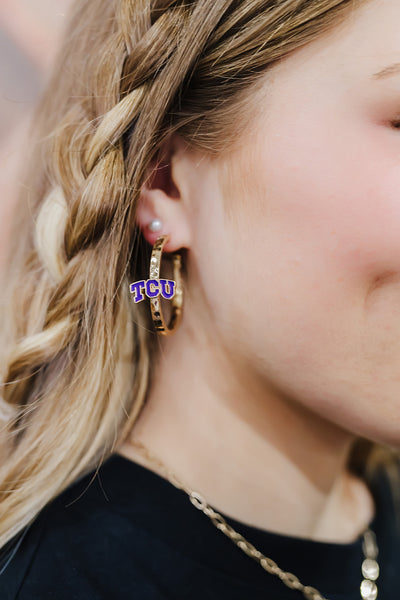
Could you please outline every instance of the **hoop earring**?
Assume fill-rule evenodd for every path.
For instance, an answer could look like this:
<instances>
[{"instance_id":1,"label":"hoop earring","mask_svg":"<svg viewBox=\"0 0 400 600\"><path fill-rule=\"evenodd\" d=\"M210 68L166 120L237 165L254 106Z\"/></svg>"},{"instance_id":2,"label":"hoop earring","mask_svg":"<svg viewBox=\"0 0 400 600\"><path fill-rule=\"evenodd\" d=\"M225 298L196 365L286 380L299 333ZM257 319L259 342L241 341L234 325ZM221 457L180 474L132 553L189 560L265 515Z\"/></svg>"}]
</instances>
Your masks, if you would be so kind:
<instances>
[{"instance_id":1,"label":"hoop earring","mask_svg":"<svg viewBox=\"0 0 400 600\"><path fill-rule=\"evenodd\" d=\"M135 294L134 299L136 303L144 299L145 295L150 298L150 303L151 313L156 332L162 335L169 335L175 332L181 320L183 303L183 289L181 271L181 255L178 253L172 253L173 269L173 280L159 279L163 247L169 238L168 234L157 238L153 246L150 260L149 279L140 281L130 284L130 291ZM172 300L171 317L167 326L162 313L160 296Z\"/></svg>"}]
</instances>

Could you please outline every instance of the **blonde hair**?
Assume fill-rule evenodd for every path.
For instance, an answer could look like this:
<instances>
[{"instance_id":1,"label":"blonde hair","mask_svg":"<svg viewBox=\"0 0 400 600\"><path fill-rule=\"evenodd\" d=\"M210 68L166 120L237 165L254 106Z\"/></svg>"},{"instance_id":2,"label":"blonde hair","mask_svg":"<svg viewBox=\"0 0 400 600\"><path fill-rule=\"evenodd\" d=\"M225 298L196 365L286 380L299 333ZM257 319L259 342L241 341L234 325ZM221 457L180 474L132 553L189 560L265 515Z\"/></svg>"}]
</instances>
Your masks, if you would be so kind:
<instances>
[{"instance_id":1,"label":"blonde hair","mask_svg":"<svg viewBox=\"0 0 400 600\"><path fill-rule=\"evenodd\" d=\"M33 151L25 192L17 208L7 277L10 305L3 361L3 395L0 414L5 423L1 435L2 457L0 472L0 547L32 521L40 510L72 482L101 464L128 433L142 410L153 373L157 347L146 307L130 302L128 282L146 277L149 249L134 220L139 192L152 161L169 135L177 131L191 147L216 155L228 147L248 124L252 91L270 66L340 23L359 2L351 0L82 0L76 2L61 54L35 119L34 137L38 141Z\"/></svg>"}]
</instances>

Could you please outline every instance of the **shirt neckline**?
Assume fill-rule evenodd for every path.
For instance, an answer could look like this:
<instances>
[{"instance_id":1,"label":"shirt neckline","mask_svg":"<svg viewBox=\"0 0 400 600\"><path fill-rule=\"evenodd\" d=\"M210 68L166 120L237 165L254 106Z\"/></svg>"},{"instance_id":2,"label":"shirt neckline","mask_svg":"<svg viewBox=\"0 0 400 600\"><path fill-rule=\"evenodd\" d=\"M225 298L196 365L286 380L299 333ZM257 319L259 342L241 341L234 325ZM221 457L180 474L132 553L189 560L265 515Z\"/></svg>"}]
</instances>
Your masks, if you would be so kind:
<instances>
[{"instance_id":1,"label":"shirt neckline","mask_svg":"<svg viewBox=\"0 0 400 600\"><path fill-rule=\"evenodd\" d=\"M105 494L111 498L114 510L121 512L187 558L213 569L218 570L226 576L236 578L258 589L268 584L268 591L276 588L276 592L281 591L283 584L277 577L268 573L254 560L249 557L224 534L216 528L207 516L193 506L186 492L177 488L167 479L143 465L115 452L100 467L100 484ZM284 570L295 574L303 584L317 588L324 596L352 593L359 598L359 587L362 579L361 566L363 559L362 544L363 538L362 534L353 542L347 543L325 542L276 533L244 523L233 518L219 510L228 523L260 551L273 560ZM370 526L377 536L379 546L380 533L384 525L381 508L382 481L371 489L376 506L375 516Z\"/></svg>"}]
</instances>

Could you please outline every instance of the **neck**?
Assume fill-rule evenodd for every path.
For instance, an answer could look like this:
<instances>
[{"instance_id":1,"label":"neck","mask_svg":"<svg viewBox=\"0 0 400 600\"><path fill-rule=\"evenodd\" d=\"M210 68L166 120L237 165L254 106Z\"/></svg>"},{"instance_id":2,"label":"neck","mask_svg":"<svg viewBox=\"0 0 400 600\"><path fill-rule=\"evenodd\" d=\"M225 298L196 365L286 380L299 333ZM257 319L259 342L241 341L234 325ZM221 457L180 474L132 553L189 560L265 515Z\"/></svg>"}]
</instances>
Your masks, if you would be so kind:
<instances>
[{"instance_id":1,"label":"neck","mask_svg":"<svg viewBox=\"0 0 400 600\"><path fill-rule=\"evenodd\" d=\"M147 447L190 488L202 494L215 510L244 523L278 533L324 541L352 542L372 520L374 508L372 498L365 484L349 473L346 466L353 439L349 434L266 385L247 367L240 369L231 361L224 361L210 353L210 344L202 351L187 341L182 331L180 336L168 338L166 349L160 353L157 375L144 408L131 434ZM161 474L155 464L149 462L127 441L118 450L121 454Z\"/></svg>"}]
</instances>

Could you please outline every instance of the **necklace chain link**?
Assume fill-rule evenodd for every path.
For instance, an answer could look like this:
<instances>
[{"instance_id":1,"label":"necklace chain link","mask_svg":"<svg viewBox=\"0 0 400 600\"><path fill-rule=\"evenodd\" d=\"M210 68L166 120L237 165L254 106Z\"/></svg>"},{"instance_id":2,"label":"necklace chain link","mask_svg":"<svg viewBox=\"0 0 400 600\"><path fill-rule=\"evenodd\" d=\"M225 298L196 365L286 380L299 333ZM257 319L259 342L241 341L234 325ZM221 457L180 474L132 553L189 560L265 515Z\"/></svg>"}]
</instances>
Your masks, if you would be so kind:
<instances>
[{"instance_id":1,"label":"necklace chain link","mask_svg":"<svg viewBox=\"0 0 400 600\"><path fill-rule=\"evenodd\" d=\"M130 443L140 451L149 461L154 463L158 466L169 481L176 487L186 492L192 504L210 518L213 524L228 537L243 551L250 557L257 561L265 571L276 576L289 588L301 592L306 600L328 600L315 588L301 583L297 576L280 568L273 560L259 551L239 533L228 524L222 515L214 510L200 493L192 490L180 481L172 471L168 468L138 440L131 438ZM362 546L365 558L362 565L363 580L360 587L361 599L366 600L377 600L377 588L375 581L379 574L379 567L376 560L378 552L375 535L369 527L364 533Z\"/></svg>"}]
</instances>

